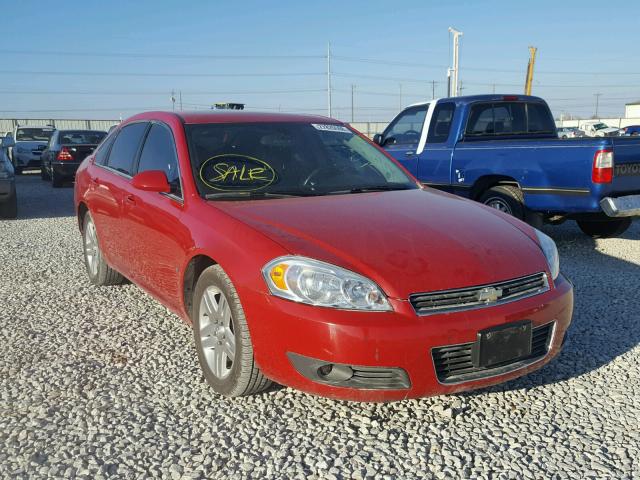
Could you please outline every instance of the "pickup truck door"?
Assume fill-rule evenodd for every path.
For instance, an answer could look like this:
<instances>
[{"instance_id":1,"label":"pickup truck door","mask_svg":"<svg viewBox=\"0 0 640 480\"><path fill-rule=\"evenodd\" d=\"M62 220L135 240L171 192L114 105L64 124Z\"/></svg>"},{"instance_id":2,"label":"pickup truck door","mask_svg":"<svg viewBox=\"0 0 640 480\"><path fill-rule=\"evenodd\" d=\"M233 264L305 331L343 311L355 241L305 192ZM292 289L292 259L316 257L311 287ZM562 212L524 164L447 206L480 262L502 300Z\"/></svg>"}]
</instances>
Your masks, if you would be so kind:
<instances>
[{"instance_id":1,"label":"pickup truck door","mask_svg":"<svg viewBox=\"0 0 640 480\"><path fill-rule=\"evenodd\" d=\"M416 151L418 158L418 165L417 178L424 184L449 191L451 184L451 170L452 148L449 141L455 108L455 103L446 101L442 102L435 100L427 112L419 145Z\"/></svg>"},{"instance_id":2,"label":"pickup truck door","mask_svg":"<svg viewBox=\"0 0 640 480\"><path fill-rule=\"evenodd\" d=\"M429 104L424 104L406 108L392 121L382 134L382 138L380 144L385 150L397 160L411 173L416 177L418 173L418 158L416 153L420 140Z\"/></svg>"}]
</instances>

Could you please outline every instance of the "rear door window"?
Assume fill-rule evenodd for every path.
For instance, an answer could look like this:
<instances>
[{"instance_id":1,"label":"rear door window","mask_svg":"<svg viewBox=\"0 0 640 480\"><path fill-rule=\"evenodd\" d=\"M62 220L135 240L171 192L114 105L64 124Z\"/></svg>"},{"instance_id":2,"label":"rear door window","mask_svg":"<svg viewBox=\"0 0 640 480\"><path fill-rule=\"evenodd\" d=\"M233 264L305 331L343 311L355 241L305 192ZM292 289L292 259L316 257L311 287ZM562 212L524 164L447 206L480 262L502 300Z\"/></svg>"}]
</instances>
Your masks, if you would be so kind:
<instances>
[{"instance_id":1,"label":"rear door window","mask_svg":"<svg viewBox=\"0 0 640 480\"><path fill-rule=\"evenodd\" d=\"M105 165L107 160L110 149L117 135L117 131L112 132L114 133L109 134L107 138L98 146L95 156L95 163L99 165Z\"/></svg>"},{"instance_id":2,"label":"rear door window","mask_svg":"<svg viewBox=\"0 0 640 480\"><path fill-rule=\"evenodd\" d=\"M115 140L111 149L107 163L108 167L126 175L132 175L132 171L135 158L139 149L142 138L148 126L149 125L145 122L128 125L122 128Z\"/></svg>"},{"instance_id":3,"label":"rear door window","mask_svg":"<svg viewBox=\"0 0 640 480\"><path fill-rule=\"evenodd\" d=\"M414 107L408 108L399 115L386 129L383 136L383 145L418 145L427 110L429 105L421 105Z\"/></svg>"},{"instance_id":4,"label":"rear door window","mask_svg":"<svg viewBox=\"0 0 640 480\"><path fill-rule=\"evenodd\" d=\"M439 103L435 108L429 128L427 139L427 143L442 143L447 141L450 132L453 116L455 109L455 103Z\"/></svg>"},{"instance_id":5,"label":"rear door window","mask_svg":"<svg viewBox=\"0 0 640 480\"><path fill-rule=\"evenodd\" d=\"M555 125L547 108L542 104L518 102L497 102L495 103L486 103L473 105L468 120L465 135L469 137L524 135L528 134L555 133Z\"/></svg>"},{"instance_id":6,"label":"rear door window","mask_svg":"<svg viewBox=\"0 0 640 480\"><path fill-rule=\"evenodd\" d=\"M141 154L138 167L138 173L151 170L159 170L164 172L171 187L171 193L181 198L180 179L176 150L172 134L168 128L159 124L153 124L148 134L143 148Z\"/></svg>"}]
</instances>

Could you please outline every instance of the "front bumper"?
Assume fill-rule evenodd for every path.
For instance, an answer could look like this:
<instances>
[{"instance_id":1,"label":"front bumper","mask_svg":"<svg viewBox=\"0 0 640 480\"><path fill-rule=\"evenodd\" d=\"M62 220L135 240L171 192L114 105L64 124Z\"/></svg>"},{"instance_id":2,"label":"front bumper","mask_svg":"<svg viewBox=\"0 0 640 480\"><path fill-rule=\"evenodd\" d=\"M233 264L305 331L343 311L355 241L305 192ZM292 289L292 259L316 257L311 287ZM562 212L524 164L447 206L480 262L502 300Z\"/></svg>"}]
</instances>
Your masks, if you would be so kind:
<instances>
[{"instance_id":1,"label":"front bumper","mask_svg":"<svg viewBox=\"0 0 640 480\"><path fill-rule=\"evenodd\" d=\"M600 202L602 209L608 217L629 217L640 216L640 195L629 195L614 198L608 197L603 198Z\"/></svg>"},{"instance_id":2,"label":"front bumper","mask_svg":"<svg viewBox=\"0 0 640 480\"><path fill-rule=\"evenodd\" d=\"M452 393L484 387L516 378L539 368L551 360L560 351L564 335L571 321L573 309L573 291L571 283L560 274L553 289L542 294L494 307L421 317L417 316L408 301L391 300L394 312L359 312L335 310L304 305L255 292L240 292L254 346L256 360L265 375L279 383L314 394L339 399L362 401L389 401ZM432 352L439 347L476 342L478 331L524 319L531 320L534 329L553 322L553 332L545 355L530 362L523 362L511 369L492 369L480 378L452 383L442 383L438 378ZM391 386L364 388L336 385L312 374L318 370L298 361L300 356L323 363L338 364L338 376L348 366L367 375L377 376L375 367L379 367L380 373L398 382Z\"/></svg>"},{"instance_id":3,"label":"front bumper","mask_svg":"<svg viewBox=\"0 0 640 480\"><path fill-rule=\"evenodd\" d=\"M51 167L55 175L60 178L74 178L77 170L79 168L80 162L52 162Z\"/></svg>"}]
</instances>

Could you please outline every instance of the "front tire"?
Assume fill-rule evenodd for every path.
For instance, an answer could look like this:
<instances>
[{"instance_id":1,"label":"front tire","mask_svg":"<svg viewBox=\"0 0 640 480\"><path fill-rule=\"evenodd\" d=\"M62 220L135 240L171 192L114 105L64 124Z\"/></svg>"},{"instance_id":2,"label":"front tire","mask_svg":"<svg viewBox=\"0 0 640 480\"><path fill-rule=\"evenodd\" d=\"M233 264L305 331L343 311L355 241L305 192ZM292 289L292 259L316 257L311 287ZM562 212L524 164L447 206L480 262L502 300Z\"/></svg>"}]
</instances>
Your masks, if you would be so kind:
<instances>
[{"instance_id":1,"label":"front tire","mask_svg":"<svg viewBox=\"0 0 640 480\"><path fill-rule=\"evenodd\" d=\"M522 191L518 187L511 185L497 185L487 190L479 199L479 202L520 219L524 221L525 215L524 199Z\"/></svg>"},{"instance_id":2,"label":"front tire","mask_svg":"<svg viewBox=\"0 0 640 480\"><path fill-rule=\"evenodd\" d=\"M90 280L94 285L101 286L118 285L125 282L125 278L118 272L110 267L106 262L101 252L99 245L96 229L91 215L87 212L84 219L83 226L83 245L85 265Z\"/></svg>"},{"instance_id":3,"label":"front tire","mask_svg":"<svg viewBox=\"0 0 640 480\"><path fill-rule=\"evenodd\" d=\"M196 349L204 377L214 391L225 396L234 397L249 395L265 390L271 385L271 381L264 376L255 362L250 334L239 297L229 277L219 265L214 265L204 270L198 280L194 291L193 304L193 324Z\"/></svg>"},{"instance_id":4,"label":"front tire","mask_svg":"<svg viewBox=\"0 0 640 480\"><path fill-rule=\"evenodd\" d=\"M578 226L583 233L593 238L607 238L620 236L629 228L632 222L632 218L625 218L621 219L600 221L577 221Z\"/></svg>"}]
</instances>

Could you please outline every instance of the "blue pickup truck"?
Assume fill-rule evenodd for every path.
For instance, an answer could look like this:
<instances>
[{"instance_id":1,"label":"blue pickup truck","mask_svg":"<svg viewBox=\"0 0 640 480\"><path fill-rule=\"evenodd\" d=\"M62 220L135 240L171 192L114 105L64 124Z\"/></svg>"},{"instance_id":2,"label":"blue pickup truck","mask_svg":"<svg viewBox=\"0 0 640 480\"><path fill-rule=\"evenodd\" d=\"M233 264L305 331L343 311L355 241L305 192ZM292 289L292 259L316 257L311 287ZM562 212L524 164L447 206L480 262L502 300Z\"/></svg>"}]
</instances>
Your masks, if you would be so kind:
<instances>
[{"instance_id":1,"label":"blue pickup truck","mask_svg":"<svg viewBox=\"0 0 640 480\"><path fill-rule=\"evenodd\" d=\"M573 219L585 234L595 237L610 237L619 235L628 229L633 218L640 217L640 139L629 137L580 138L565 140L558 139L554 120L546 102L538 97L519 95L479 95L439 99L409 106L396 116L383 133L374 136L374 141L398 160L424 184L475 200L508 213L537 226L546 223L558 224Z\"/></svg>"}]
</instances>

